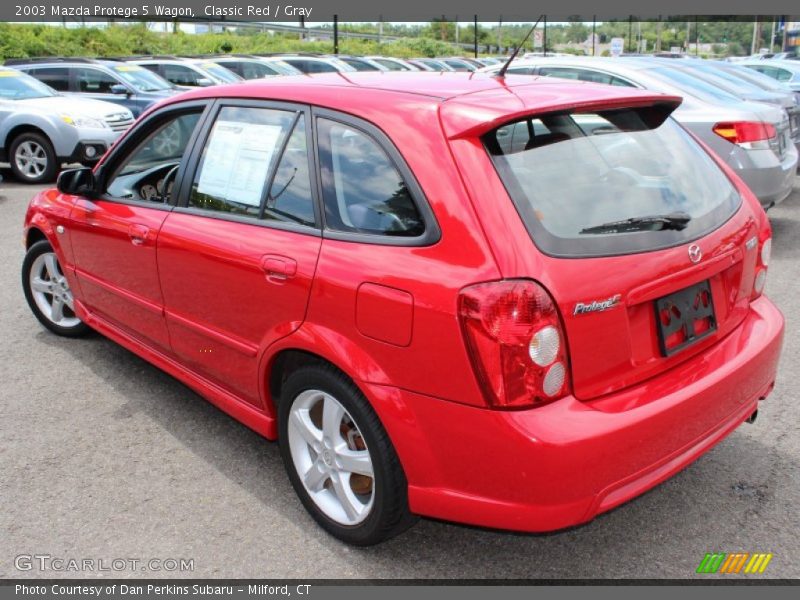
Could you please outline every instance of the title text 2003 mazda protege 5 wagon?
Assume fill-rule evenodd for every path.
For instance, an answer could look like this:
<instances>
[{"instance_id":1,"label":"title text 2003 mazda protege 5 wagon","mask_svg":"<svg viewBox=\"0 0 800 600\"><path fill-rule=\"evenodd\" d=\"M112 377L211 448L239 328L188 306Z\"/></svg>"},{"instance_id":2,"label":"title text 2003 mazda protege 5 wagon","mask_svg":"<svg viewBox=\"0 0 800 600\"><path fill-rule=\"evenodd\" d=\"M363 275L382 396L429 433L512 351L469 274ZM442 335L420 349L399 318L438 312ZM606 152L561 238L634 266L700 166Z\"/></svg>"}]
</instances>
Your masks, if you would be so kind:
<instances>
[{"instance_id":1,"label":"title text 2003 mazda protege 5 wagon","mask_svg":"<svg viewBox=\"0 0 800 600\"><path fill-rule=\"evenodd\" d=\"M70 337L94 328L173 375L267 438L278 439L291 482L311 515L331 534L354 544L376 543L406 528L416 515L521 531L546 531L582 523L652 487L692 461L753 415L774 384L783 331L782 314L762 295L771 248L769 222L750 190L668 116L681 100L642 91L582 83L430 73L358 73L214 87L171 99L143 116L95 169L63 172L57 189L38 194L27 211L23 284L32 311L48 329Z\"/></svg>"}]
</instances>

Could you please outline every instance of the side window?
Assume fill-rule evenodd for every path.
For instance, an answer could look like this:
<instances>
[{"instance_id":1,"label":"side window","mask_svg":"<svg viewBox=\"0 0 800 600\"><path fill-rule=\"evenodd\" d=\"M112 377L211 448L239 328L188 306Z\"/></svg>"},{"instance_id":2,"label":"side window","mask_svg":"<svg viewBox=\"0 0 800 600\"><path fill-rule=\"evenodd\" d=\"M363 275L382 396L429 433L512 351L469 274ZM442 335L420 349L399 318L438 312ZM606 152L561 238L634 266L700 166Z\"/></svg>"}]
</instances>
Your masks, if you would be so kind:
<instances>
[{"instance_id":1,"label":"side window","mask_svg":"<svg viewBox=\"0 0 800 600\"><path fill-rule=\"evenodd\" d=\"M548 67L541 67L539 70L539 75L546 76L577 80L579 79L579 73L576 69Z\"/></svg>"},{"instance_id":2,"label":"side window","mask_svg":"<svg viewBox=\"0 0 800 600\"><path fill-rule=\"evenodd\" d=\"M524 121L519 121L513 124L502 127L497 130L496 135L497 142L505 154L511 154L541 146L557 141L555 137L557 133L546 125L539 119L529 119Z\"/></svg>"},{"instance_id":3,"label":"side window","mask_svg":"<svg viewBox=\"0 0 800 600\"><path fill-rule=\"evenodd\" d=\"M792 78L792 73L786 69L775 68L777 76L777 80L783 82L790 81Z\"/></svg>"},{"instance_id":4,"label":"side window","mask_svg":"<svg viewBox=\"0 0 800 600\"><path fill-rule=\"evenodd\" d=\"M287 144L278 166L271 186L267 196L264 212L264 218L270 220L288 220L314 227L315 222L314 209L314 201L311 189L311 176L309 166L305 121L302 116L298 121Z\"/></svg>"},{"instance_id":5,"label":"side window","mask_svg":"<svg viewBox=\"0 0 800 600\"><path fill-rule=\"evenodd\" d=\"M55 68L40 68L27 70L27 73L31 75L57 91L69 92L69 70L65 67L57 67Z\"/></svg>"},{"instance_id":6,"label":"side window","mask_svg":"<svg viewBox=\"0 0 800 600\"><path fill-rule=\"evenodd\" d=\"M333 73L338 72L336 68L329 64L321 61L304 61L304 71L308 73Z\"/></svg>"},{"instance_id":7,"label":"side window","mask_svg":"<svg viewBox=\"0 0 800 600\"><path fill-rule=\"evenodd\" d=\"M303 127L295 127L294 134L290 130L296 121L297 113L284 110L249 107L224 107L220 111L212 128L195 175L188 206L204 210L259 218L263 212L266 219L308 224L313 224L313 205ZM271 186L267 191L272 168L285 144L287 148Z\"/></svg>"},{"instance_id":8,"label":"side window","mask_svg":"<svg viewBox=\"0 0 800 600\"><path fill-rule=\"evenodd\" d=\"M154 73L161 75L161 71L158 64L141 64L143 65L138 65Z\"/></svg>"},{"instance_id":9,"label":"side window","mask_svg":"<svg viewBox=\"0 0 800 600\"><path fill-rule=\"evenodd\" d=\"M529 75L533 75L535 71L535 67L512 67L507 70L508 73L515 74Z\"/></svg>"},{"instance_id":10,"label":"side window","mask_svg":"<svg viewBox=\"0 0 800 600\"><path fill-rule=\"evenodd\" d=\"M611 85L625 87L636 87L630 83L622 79L615 77L611 76Z\"/></svg>"},{"instance_id":11,"label":"side window","mask_svg":"<svg viewBox=\"0 0 800 600\"><path fill-rule=\"evenodd\" d=\"M188 67L183 65L171 64L164 64L163 68L164 72L163 77L172 83L177 85L192 86L199 86L198 80L202 77L199 73Z\"/></svg>"},{"instance_id":12,"label":"side window","mask_svg":"<svg viewBox=\"0 0 800 600\"><path fill-rule=\"evenodd\" d=\"M270 76L277 75L276 71L264 64L252 62L245 62L240 63L240 67L236 72L246 79L256 79ZM228 64L222 65L228 67Z\"/></svg>"},{"instance_id":13,"label":"side window","mask_svg":"<svg viewBox=\"0 0 800 600\"><path fill-rule=\"evenodd\" d=\"M323 184L323 196L327 227L332 230L382 235L415 237L424 233L424 223L414 203L402 176L382 147L369 135L354 127L320 117L318 123L320 166Z\"/></svg>"},{"instance_id":14,"label":"side window","mask_svg":"<svg viewBox=\"0 0 800 600\"><path fill-rule=\"evenodd\" d=\"M247 79L249 78L244 75L243 64L237 61L220 61L216 63L225 68Z\"/></svg>"},{"instance_id":15,"label":"side window","mask_svg":"<svg viewBox=\"0 0 800 600\"><path fill-rule=\"evenodd\" d=\"M461 63L455 61L451 61L445 60L445 64L446 64L456 70L456 71L463 72L469 71L469 70L466 66Z\"/></svg>"},{"instance_id":16,"label":"side window","mask_svg":"<svg viewBox=\"0 0 800 600\"><path fill-rule=\"evenodd\" d=\"M130 154L123 158L106 187L106 194L112 197L158 202L166 201L171 192L171 188L179 165L187 149L188 143L200 118L201 108L193 111L170 117L165 120L156 121L155 129L134 147Z\"/></svg>"},{"instance_id":17,"label":"side window","mask_svg":"<svg viewBox=\"0 0 800 600\"><path fill-rule=\"evenodd\" d=\"M111 94L111 87L120 83L112 76L98 69L79 67L73 67L73 71L78 85L78 91L88 93L98 93Z\"/></svg>"}]
</instances>

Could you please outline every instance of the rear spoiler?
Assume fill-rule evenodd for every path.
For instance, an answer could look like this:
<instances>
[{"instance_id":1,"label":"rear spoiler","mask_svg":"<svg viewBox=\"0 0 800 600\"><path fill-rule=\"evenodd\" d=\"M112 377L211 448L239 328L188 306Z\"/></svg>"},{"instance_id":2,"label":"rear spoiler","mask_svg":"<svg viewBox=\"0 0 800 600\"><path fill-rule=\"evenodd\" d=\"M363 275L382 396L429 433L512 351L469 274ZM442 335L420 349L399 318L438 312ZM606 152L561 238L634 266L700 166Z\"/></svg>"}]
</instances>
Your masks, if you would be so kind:
<instances>
[{"instance_id":1,"label":"rear spoiler","mask_svg":"<svg viewBox=\"0 0 800 600\"><path fill-rule=\"evenodd\" d=\"M516 106L510 110L502 110L502 106L493 103L491 98L479 93L461 97L454 101L443 103L441 110L442 124L448 139L469 138L479 137L507 123L538 115L571 113L576 114L602 112L606 113L626 109L637 109L651 129L657 127L683 102L681 97L650 93L619 98L617 91L613 96L581 101L565 101L551 103L545 106L527 106L517 98Z\"/></svg>"}]
</instances>

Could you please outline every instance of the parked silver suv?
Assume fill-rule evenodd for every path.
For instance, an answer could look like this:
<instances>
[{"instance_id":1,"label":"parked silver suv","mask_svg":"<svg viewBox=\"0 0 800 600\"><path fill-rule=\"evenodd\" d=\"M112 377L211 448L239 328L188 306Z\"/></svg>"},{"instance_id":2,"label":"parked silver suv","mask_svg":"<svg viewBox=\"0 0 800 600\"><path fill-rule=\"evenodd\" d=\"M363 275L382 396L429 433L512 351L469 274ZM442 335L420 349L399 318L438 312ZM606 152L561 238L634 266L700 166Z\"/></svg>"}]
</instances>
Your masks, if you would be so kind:
<instances>
[{"instance_id":1,"label":"parked silver suv","mask_svg":"<svg viewBox=\"0 0 800 600\"><path fill-rule=\"evenodd\" d=\"M90 165L97 161L111 145L134 121L130 110L108 102L62 95L34 78L14 69L0 66L0 162L8 162L15 177L26 183L40 183L53 180L61 164L75 162Z\"/></svg>"}]
</instances>

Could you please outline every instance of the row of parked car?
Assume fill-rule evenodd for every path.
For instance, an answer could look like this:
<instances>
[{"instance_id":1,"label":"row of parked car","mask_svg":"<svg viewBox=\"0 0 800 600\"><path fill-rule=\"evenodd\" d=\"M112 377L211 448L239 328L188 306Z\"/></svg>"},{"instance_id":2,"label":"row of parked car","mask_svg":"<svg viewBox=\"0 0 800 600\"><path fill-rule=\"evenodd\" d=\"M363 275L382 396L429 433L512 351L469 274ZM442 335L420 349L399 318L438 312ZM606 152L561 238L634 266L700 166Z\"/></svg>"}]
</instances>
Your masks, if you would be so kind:
<instances>
[{"instance_id":1,"label":"row of parked car","mask_svg":"<svg viewBox=\"0 0 800 600\"><path fill-rule=\"evenodd\" d=\"M775 61L763 60L734 63L723 61L692 59L681 60L639 56L618 58L568 57L530 57L513 62L508 69L509 74L544 76L652 90L682 97L684 102L673 113L674 118L720 156L744 180L766 209L783 200L791 193L797 167L800 148L800 63L793 61ZM778 69L793 73L789 80L770 77L775 73L771 69ZM480 70L489 75L495 75L500 67L492 66Z\"/></svg>"},{"instance_id":2,"label":"row of parked car","mask_svg":"<svg viewBox=\"0 0 800 600\"><path fill-rule=\"evenodd\" d=\"M439 59L423 58L408 60L378 56L364 57L302 54L280 55L137 56L102 59L52 57L7 60L0 70L0 162L9 162L16 179L29 183L40 183L53 180L61 164L77 162L87 164L95 162L118 136L149 106L182 90L274 76L361 71L473 71L502 62L499 58L474 59L447 57Z\"/></svg>"},{"instance_id":3,"label":"row of parked car","mask_svg":"<svg viewBox=\"0 0 800 600\"><path fill-rule=\"evenodd\" d=\"M0 162L8 161L15 176L23 182L38 183L53 180L60 165L67 162L94 163L112 143L150 105L185 89L286 75L395 71L472 72L495 76L505 62L504 58L480 58L452 57L404 59L379 56L358 56L299 53L264 55L136 56L104 59L70 58L10 59L0 69ZM748 183L766 208L782 201L791 191L800 148L800 62L785 60L750 60L736 63L704 60L669 60L653 57L624 57L620 59L562 56L526 56L511 63L507 74L546 76L646 89L683 96L684 102L673 116L719 154Z\"/></svg>"}]
</instances>

